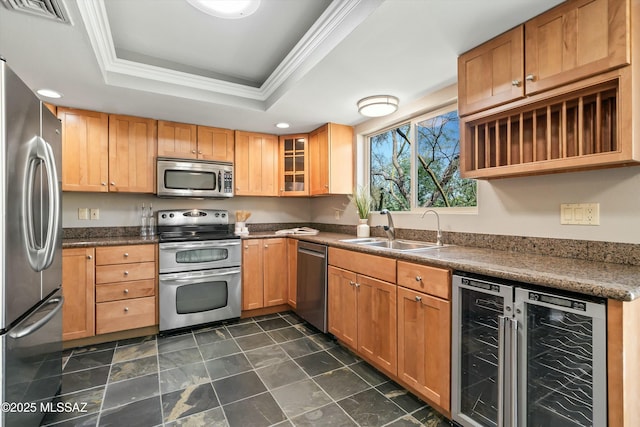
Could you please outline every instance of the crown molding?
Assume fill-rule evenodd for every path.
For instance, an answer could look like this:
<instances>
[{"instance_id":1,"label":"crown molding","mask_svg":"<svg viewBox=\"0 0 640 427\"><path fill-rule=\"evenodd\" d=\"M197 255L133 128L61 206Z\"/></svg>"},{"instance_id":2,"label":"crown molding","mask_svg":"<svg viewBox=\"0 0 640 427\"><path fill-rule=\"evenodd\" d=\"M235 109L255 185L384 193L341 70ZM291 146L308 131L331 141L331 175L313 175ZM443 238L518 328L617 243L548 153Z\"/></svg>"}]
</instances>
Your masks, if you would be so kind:
<instances>
[{"instance_id":1,"label":"crown molding","mask_svg":"<svg viewBox=\"0 0 640 427\"><path fill-rule=\"evenodd\" d=\"M78 7L93 50L104 80L106 84L125 87L192 99L266 111L296 82L315 66L334 48L375 10L384 0L334 0L266 80L259 88L197 75L119 58L116 54L105 5L103 0L88 1L77 0Z\"/></svg>"}]
</instances>

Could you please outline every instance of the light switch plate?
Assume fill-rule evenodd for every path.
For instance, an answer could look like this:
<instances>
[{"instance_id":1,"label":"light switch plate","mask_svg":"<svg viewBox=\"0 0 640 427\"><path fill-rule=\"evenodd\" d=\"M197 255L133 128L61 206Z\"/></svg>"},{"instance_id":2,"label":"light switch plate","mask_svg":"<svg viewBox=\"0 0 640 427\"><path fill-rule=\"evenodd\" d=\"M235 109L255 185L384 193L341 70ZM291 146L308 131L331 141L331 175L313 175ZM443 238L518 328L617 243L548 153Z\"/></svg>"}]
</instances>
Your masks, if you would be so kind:
<instances>
[{"instance_id":1,"label":"light switch plate","mask_svg":"<svg viewBox=\"0 0 640 427\"><path fill-rule=\"evenodd\" d=\"M91 208L90 211L90 219L93 220L99 220L100 217L98 208Z\"/></svg>"},{"instance_id":2,"label":"light switch plate","mask_svg":"<svg viewBox=\"0 0 640 427\"><path fill-rule=\"evenodd\" d=\"M599 203L582 203L578 204L561 204L560 209L560 220L562 225L600 225L599 216Z\"/></svg>"},{"instance_id":3,"label":"light switch plate","mask_svg":"<svg viewBox=\"0 0 640 427\"><path fill-rule=\"evenodd\" d=\"M88 220L89 218L89 212L88 208L78 208L78 219L81 220Z\"/></svg>"}]
</instances>

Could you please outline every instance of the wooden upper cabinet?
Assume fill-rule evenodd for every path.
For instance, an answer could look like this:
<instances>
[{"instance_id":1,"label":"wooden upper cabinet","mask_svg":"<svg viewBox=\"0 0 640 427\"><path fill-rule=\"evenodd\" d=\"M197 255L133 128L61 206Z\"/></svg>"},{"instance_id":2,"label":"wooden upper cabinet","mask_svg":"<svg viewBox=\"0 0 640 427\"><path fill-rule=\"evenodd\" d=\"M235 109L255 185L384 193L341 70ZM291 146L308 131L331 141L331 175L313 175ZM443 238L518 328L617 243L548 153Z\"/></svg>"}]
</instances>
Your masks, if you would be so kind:
<instances>
[{"instance_id":1,"label":"wooden upper cabinet","mask_svg":"<svg viewBox=\"0 0 640 427\"><path fill-rule=\"evenodd\" d=\"M154 193L155 189L155 179L157 144L157 123L154 119L116 115L109 115L109 191L117 192Z\"/></svg>"},{"instance_id":2,"label":"wooden upper cabinet","mask_svg":"<svg viewBox=\"0 0 640 427\"><path fill-rule=\"evenodd\" d=\"M158 121L158 156L162 157L183 158L197 158L197 138L196 125L164 121Z\"/></svg>"},{"instance_id":3,"label":"wooden upper cabinet","mask_svg":"<svg viewBox=\"0 0 640 427\"><path fill-rule=\"evenodd\" d=\"M235 131L235 138L235 195L242 196L278 196L278 138L274 135Z\"/></svg>"},{"instance_id":4,"label":"wooden upper cabinet","mask_svg":"<svg viewBox=\"0 0 640 427\"><path fill-rule=\"evenodd\" d=\"M354 132L351 126L329 123L310 133L308 149L309 157L309 169L310 195L339 194L351 194L353 190L354 179L353 174L354 150L353 140Z\"/></svg>"},{"instance_id":5,"label":"wooden upper cabinet","mask_svg":"<svg viewBox=\"0 0 640 427\"><path fill-rule=\"evenodd\" d=\"M460 116L491 107L524 97L523 69L524 61L523 38L523 26L519 26L463 54L458 59L458 111Z\"/></svg>"},{"instance_id":6,"label":"wooden upper cabinet","mask_svg":"<svg viewBox=\"0 0 640 427\"><path fill-rule=\"evenodd\" d=\"M525 63L526 93L531 94L604 72L630 63L631 36L630 19L630 0L577 0L567 2L525 23Z\"/></svg>"},{"instance_id":7,"label":"wooden upper cabinet","mask_svg":"<svg viewBox=\"0 0 640 427\"><path fill-rule=\"evenodd\" d=\"M62 179L62 191L108 192L108 152L109 146L108 133L109 127L107 114L98 112L74 109L63 107L57 107L57 113L62 125L62 154L63 158Z\"/></svg>"},{"instance_id":8,"label":"wooden upper cabinet","mask_svg":"<svg viewBox=\"0 0 640 427\"><path fill-rule=\"evenodd\" d=\"M230 162L234 161L234 130L201 126L197 126L197 159L217 161Z\"/></svg>"},{"instance_id":9,"label":"wooden upper cabinet","mask_svg":"<svg viewBox=\"0 0 640 427\"><path fill-rule=\"evenodd\" d=\"M308 144L308 134L300 134L298 135L290 135L280 136L279 150L280 154L279 194L282 196L309 196L309 158L307 150Z\"/></svg>"}]
</instances>

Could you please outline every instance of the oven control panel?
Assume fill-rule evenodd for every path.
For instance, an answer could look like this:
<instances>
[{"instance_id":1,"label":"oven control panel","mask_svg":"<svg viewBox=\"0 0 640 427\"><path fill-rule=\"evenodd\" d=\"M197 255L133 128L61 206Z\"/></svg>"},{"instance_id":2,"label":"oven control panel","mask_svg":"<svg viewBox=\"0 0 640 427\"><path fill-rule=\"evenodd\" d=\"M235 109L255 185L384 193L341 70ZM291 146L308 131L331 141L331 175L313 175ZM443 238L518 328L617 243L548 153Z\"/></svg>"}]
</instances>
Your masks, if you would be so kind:
<instances>
[{"instance_id":1,"label":"oven control panel","mask_svg":"<svg viewBox=\"0 0 640 427\"><path fill-rule=\"evenodd\" d=\"M196 225L204 225L229 224L229 218L228 211L224 210L198 209L192 209L188 210L164 210L158 211L158 226L173 226Z\"/></svg>"}]
</instances>

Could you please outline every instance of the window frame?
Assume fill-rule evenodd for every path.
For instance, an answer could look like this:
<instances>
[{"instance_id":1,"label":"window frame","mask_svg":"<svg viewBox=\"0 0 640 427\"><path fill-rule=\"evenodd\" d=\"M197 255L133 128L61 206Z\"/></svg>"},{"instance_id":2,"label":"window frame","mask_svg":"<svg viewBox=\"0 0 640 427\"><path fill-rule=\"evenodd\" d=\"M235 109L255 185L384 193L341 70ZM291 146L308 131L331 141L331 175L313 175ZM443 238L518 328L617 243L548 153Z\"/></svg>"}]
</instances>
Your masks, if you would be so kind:
<instances>
[{"instance_id":1,"label":"window frame","mask_svg":"<svg viewBox=\"0 0 640 427\"><path fill-rule=\"evenodd\" d=\"M434 210L439 213L456 214L477 214L480 203L477 188L478 184L476 180L476 206L460 207L423 207L418 205L418 185L416 164L417 160L417 145L416 141L417 133L417 125L420 123L438 116L457 110L457 103L452 103L424 112L419 113L410 117L370 131L363 135L364 141L364 170L363 179L365 184L369 185L371 177L371 138L382 133L392 130L407 124L410 124L410 165L411 171L410 196L410 210L402 211L393 211L393 215L400 214L422 214L427 210Z\"/></svg>"}]
</instances>

